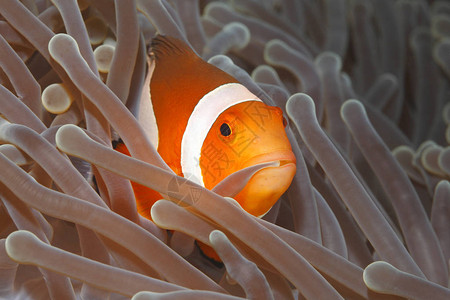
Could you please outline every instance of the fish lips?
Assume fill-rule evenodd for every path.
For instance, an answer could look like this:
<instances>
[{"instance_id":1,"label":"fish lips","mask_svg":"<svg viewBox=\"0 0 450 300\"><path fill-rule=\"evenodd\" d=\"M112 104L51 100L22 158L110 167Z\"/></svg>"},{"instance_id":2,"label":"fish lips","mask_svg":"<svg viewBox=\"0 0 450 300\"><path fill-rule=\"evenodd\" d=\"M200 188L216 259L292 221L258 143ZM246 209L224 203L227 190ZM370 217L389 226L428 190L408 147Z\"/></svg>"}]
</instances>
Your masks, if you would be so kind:
<instances>
[{"instance_id":1,"label":"fish lips","mask_svg":"<svg viewBox=\"0 0 450 300\"><path fill-rule=\"evenodd\" d=\"M279 161L279 166L269 167L263 169L255 173L248 182L244 189L235 196L235 200L240 204L243 209L254 216L261 217L266 214L290 185L296 172L296 159L291 150L283 150L257 156L245 162L243 168L262 163Z\"/></svg>"}]
</instances>

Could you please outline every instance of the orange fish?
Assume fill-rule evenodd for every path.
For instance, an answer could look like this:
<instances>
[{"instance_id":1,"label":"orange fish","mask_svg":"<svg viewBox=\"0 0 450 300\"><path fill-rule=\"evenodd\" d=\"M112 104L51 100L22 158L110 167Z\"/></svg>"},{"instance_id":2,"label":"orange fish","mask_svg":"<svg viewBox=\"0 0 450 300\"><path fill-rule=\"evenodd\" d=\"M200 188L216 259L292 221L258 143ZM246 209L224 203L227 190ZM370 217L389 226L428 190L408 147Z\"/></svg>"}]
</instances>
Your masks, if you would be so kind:
<instances>
[{"instance_id":1,"label":"orange fish","mask_svg":"<svg viewBox=\"0 0 450 300\"><path fill-rule=\"evenodd\" d=\"M266 105L233 77L198 57L184 42L175 38L159 35L153 39L150 50L151 62L149 72L153 72L150 77L149 90L151 103L141 103L140 111L145 111L145 122L149 128L151 141L163 159L174 172L210 190L230 174L247 167L264 162L280 161L280 166L267 168L256 173L241 192L234 197L244 210L255 216L262 216L270 209L289 186L296 171L295 158L284 129L285 125L281 109ZM160 194L141 185L133 183L138 210L141 215L150 219L150 208L158 200L162 198ZM129 155L125 145L119 144L115 149Z\"/></svg>"}]
</instances>

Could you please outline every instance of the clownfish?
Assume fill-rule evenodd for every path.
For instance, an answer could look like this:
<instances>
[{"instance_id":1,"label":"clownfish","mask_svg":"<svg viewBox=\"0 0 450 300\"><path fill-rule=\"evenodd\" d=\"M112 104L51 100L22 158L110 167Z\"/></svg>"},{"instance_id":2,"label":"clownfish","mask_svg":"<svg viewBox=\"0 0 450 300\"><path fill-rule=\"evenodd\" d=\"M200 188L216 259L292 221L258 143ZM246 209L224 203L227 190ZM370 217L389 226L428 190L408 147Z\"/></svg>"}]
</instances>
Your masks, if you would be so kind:
<instances>
[{"instance_id":1,"label":"clownfish","mask_svg":"<svg viewBox=\"0 0 450 300\"><path fill-rule=\"evenodd\" d=\"M237 194L234 198L246 212L259 217L267 213L289 186L296 172L296 160L285 131L286 123L280 108L267 105L230 75L203 60L184 42L172 37L157 35L152 41L150 48L149 85L150 103L140 103L146 111L146 122L151 129L150 139L162 158L177 175L184 177L208 189L212 189L227 176L246 167L265 162L279 161L281 165L263 169L254 174L242 191ZM136 183L131 183L135 194L138 212L145 217L151 219L150 212L151 206L158 200L163 198L159 193ZM122 142L115 146L116 150L129 155L128 151Z\"/></svg>"}]
</instances>

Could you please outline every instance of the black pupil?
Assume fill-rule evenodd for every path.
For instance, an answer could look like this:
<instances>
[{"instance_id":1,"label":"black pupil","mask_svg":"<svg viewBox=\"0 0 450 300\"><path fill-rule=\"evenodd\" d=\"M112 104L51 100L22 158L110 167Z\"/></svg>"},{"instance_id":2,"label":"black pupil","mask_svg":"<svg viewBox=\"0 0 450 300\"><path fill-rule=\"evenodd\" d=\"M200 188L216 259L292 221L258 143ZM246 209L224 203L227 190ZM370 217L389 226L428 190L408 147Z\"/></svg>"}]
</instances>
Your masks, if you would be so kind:
<instances>
[{"instance_id":1,"label":"black pupil","mask_svg":"<svg viewBox=\"0 0 450 300\"><path fill-rule=\"evenodd\" d=\"M223 136L229 136L231 133L231 129L229 125L225 123L223 123L220 127L220 131Z\"/></svg>"}]
</instances>

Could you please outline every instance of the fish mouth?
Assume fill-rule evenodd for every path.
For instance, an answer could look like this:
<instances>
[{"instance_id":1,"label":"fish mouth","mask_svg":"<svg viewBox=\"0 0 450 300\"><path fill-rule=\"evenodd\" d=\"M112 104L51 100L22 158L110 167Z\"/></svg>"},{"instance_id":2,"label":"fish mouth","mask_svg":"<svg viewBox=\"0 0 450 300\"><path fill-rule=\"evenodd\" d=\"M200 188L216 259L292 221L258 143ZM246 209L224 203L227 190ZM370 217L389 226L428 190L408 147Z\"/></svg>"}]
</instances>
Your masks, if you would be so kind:
<instances>
[{"instance_id":1,"label":"fish mouth","mask_svg":"<svg viewBox=\"0 0 450 300\"><path fill-rule=\"evenodd\" d=\"M254 165L263 163L279 161L279 166L277 167L282 167L289 164L296 164L296 158L294 154L291 150L282 150L278 151L274 151L270 153L266 154L262 154L254 157L244 162L242 168L249 167Z\"/></svg>"},{"instance_id":2,"label":"fish mouth","mask_svg":"<svg viewBox=\"0 0 450 300\"><path fill-rule=\"evenodd\" d=\"M279 165L280 163L279 167L280 167L290 164L295 164L295 161L290 160L286 159L284 160L279 160Z\"/></svg>"},{"instance_id":3,"label":"fish mouth","mask_svg":"<svg viewBox=\"0 0 450 300\"><path fill-rule=\"evenodd\" d=\"M296 172L296 159L291 150L285 151L278 151L267 154L257 156L245 162L244 167L252 166L257 164L278 161L280 165L265 168L255 173L248 182L244 189L235 196L235 200L240 204L243 209L254 216L261 217L268 212L290 185Z\"/></svg>"}]
</instances>

